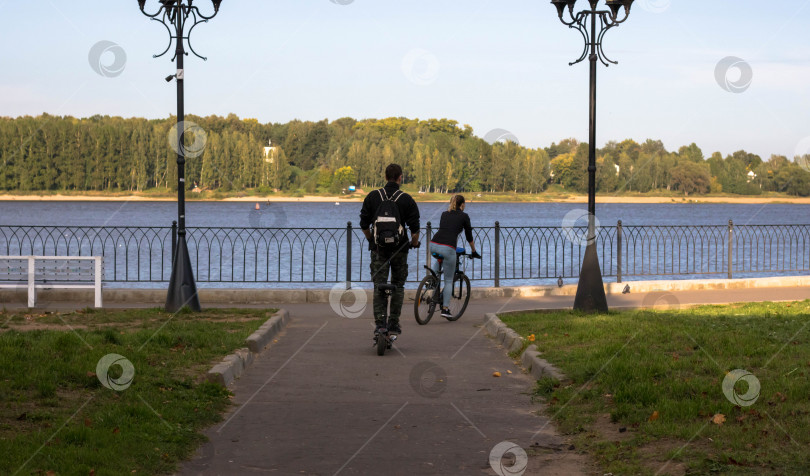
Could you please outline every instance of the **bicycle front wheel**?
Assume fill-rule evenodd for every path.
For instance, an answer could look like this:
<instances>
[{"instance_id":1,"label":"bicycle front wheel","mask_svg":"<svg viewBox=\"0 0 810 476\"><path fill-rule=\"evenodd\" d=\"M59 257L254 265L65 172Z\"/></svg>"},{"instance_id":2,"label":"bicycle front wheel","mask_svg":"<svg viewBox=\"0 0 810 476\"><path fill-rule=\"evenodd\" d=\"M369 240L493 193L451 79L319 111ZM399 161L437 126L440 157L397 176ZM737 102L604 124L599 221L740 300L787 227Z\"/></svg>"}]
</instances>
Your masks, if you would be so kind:
<instances>
[{"instance_id":1,"label":"bicycle front wheel","mask_svg":"<svg viewBox=\"0 0 810 476\"><path fill-rule=\"evenodd\" d=\"M438 292L438 281L431 275L427 275L420 283L417 289L414 305L415 318L418 324L425 325L429 322L436 308L436 295Z\"/></svg>"},{"instance_id":2,"label":"bicycle front wheel","mask_svg":"<svg viewBox=\"0 0 810 476\"><path fill-rule=\"evenodd\" d=\"M470 298L471 286L469 278L464 273L457 273L454 277L452 285L452 291L449 308L453 317L446 317L447 320L452 321L458 320L463 314L469 302Z\"/></svg>"}]
</instances>

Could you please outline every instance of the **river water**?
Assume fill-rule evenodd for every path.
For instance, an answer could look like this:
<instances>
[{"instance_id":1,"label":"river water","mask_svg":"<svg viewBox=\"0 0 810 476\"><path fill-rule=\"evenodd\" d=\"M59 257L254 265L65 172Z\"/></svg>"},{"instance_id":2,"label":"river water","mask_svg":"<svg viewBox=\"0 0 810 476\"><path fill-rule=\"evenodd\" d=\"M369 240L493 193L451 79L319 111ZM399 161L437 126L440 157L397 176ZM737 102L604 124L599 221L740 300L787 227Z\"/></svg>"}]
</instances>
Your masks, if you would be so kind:
<instances>
[{"instance_id":1,"label":"river water","mask_svg":"<svg viewBox=\"0 0 810 476\"><path fill-rule=\"evenodd\" d=\"M810 224L810 206L793 204L597 204L597 217L604 226L613 226L620 218L624 225L724 225L731 219L736 224ZM359 223L360 202L342 202L338 205L332 202L258 202L261 210L255 211L256 202L187 202L187 227L273 227L318 228L345 227L350 220L356 228ZM75 202L8 201L0 203L0 226L14 225L83 226L170 226L172 221L177 219L177 205L173 202ZM473 226L493 226L496 220L503 226L562 226L566 216L577 216L574 211L585 209L586 204L554 203L482 203L468 202L466 211L470 214ZM434 228L438 225L439 217L447 205L443 203L419 203L423 226L430 220Z\"/></svg>"}]
</instances>

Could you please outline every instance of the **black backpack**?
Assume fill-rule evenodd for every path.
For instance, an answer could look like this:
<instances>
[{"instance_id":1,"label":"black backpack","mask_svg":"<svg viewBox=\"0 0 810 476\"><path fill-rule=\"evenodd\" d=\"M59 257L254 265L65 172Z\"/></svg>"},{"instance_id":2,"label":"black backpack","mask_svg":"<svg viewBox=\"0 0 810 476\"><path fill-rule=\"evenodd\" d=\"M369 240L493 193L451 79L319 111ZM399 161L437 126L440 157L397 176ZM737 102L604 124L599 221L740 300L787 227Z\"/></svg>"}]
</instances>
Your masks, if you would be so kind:
<instances>
[{"instance_id":1,"label":"black backpack","mask_svg":"<svg viewBox=\"0 0 810 476\"><path fill-rule=\"evenodd\" d=\"M373 233L374 243L380 248L387 251L396 249L403 245L407 239L396 201L402 196L403 192L398 190L389 198L383 188L378 191L382 199L382 203L378 206L373 222Z\"/></svg>"}]
</instances>

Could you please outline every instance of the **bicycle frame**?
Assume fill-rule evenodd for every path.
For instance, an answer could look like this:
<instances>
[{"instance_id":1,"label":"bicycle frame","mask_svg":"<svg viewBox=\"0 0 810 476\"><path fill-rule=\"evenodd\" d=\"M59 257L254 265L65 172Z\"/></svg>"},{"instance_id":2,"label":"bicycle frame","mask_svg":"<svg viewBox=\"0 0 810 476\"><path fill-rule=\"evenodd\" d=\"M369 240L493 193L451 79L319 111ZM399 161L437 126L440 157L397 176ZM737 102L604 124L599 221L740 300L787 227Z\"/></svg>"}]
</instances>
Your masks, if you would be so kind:
<instances>
[{"instance_id":1,"label":"bicycle frame","mask_svg":"<svg viewBox=\"0 0 810 476\"><path fill-rule=\"evenodd\" d=\"M438 301L438 296L444 292L444 287L443 282L440 278L444 273L443 263L443 259L439 261L439 272L437 273L430 267L426 265L424 267L437 281L439 292L434 295L434 299ZM453 282L456 283L455 277L459 274L464 274L464 272L460 269L462 258L468 255L465 253L457 253ZM454 288L451 292L452 293L456 290ZM451 294L452 297L456 297L454 294Z\"/></svg>"}]
</instances>

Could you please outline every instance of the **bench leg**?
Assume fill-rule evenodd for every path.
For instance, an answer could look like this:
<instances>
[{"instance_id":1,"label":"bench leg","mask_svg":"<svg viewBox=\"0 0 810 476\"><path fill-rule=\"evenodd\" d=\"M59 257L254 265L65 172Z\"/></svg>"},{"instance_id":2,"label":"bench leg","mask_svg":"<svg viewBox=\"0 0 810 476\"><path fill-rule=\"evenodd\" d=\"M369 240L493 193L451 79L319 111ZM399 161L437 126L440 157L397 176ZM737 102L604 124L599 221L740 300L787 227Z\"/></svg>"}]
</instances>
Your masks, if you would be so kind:
<instances>
[{"instance_id":1,"label":"bench leg","mask_svg":"<svg viewBox=\"0 0 810 476\"><path fill-rule=\"evenodd\" d=\"M95 296L95 308L102 308L102 263L101 259L103 258L99 257L95 259Z\"/></svg>"},{"instance_id":2,"label":"bench leg","mask_svg":"<svg viewBox=\"0 0 810 476\"><path fill-rule=\"evenodd\" d=\"M28 257L28 307L33 309L36 305L36 298L35 275L35 259L32 257Z\"/></svg>"}]
</instances>

